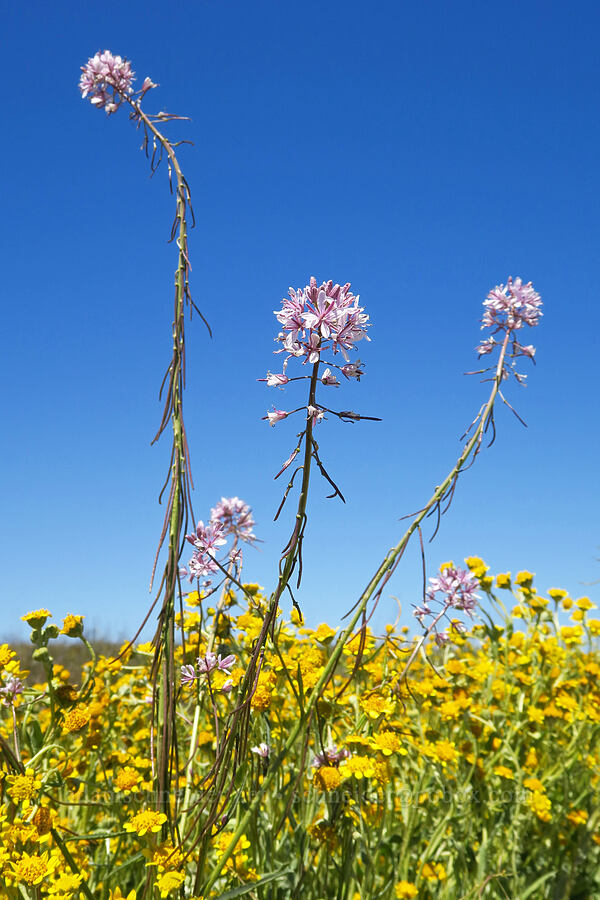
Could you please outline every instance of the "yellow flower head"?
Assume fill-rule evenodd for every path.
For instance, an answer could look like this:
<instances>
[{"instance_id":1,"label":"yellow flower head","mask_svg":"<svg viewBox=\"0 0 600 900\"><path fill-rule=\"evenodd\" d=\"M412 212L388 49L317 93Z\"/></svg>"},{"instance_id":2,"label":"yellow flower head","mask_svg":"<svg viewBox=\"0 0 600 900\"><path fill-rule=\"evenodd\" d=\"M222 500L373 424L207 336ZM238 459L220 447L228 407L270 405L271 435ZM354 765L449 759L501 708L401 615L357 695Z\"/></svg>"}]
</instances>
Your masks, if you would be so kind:
<instances>
[{"instance_id":1,"label":"yellow flower head","mask_svg":"<svg viewBox=\"0 0 600 900\"><path fill-rule=\"evenodd\" d=\"M15 803L23 802L24 809L28 807L30 799L35 795L41 786L41 782L33 772L26 772L22 774L12 775L6 776L6 781L10 786L6 791Z\"/></svg>"},{"instance_id":2,"label":"yellow flower head","mask_svg":"<svg viewBox=\"0 0 600 900\"><path fill-rule=\"evenodd\" d=\"M522 588L527 589L531 589L534 577L534 573L532 573L526 570L524 570L517 573L515 580L515 584Z\"/></svg>"},{"instance_id":3,"label":"yellow flower head","mask_svg":"<svg viewBox=\"0 0 600 900\"><path fill-rule=\"evenodd\" d=\"M68 614L63 621L63 626L60 633L69 637L77 638L83 634L83 623L84 615L78 615Z\"/></svg>"},{"instance_id":4,"label":"yellow flower head","mask_svg":"<svg viewBox=\"0 0 600 900\"><path fill-rule=\"evenodd\" d=\"M421 873L422 877L429 881L442 881L446 879L447 875L443 865L440 863L430 863L426 862L423 866Z\"/></svg>"},{"instance_id":5,"label":"yellow flower head","mask_svg":"<svg viewBox=\"0 0 600 900\"><path fill-rule=\"evenodd\" d=\"M42 627L48 618L53 615L46 609L40 609L28 613L21 617L21 620L25 622L35 629Z\"/></svg>"},{"instance_id":6,"label":"yellow flower head","mask_svg":"<svg viewBox=\"0 0 600 900\"><path fill-rule=\"evenodd\" d=\"M510 572L506 573L499 573L496 577L496 583L498 588L503 589L510 589L511 585L511 576Z\"/></svg>"},{"instance_id":7,"label":"yellow flower head","mask_svg":"<svg viewBox=\"0 0 600 900\"><path fill-rule=\"evenodd\" d=\"M583 810L572 810L567 816L568 821L574 826L585 825L588 819L588 815L587 811Z\"/></svg>"},{"instance_id":8,"label":"yellow flower head","mask_svg":"<svg viewBox=\"0 0 600 900\"><path fill-rule=\"evenodd\" d=\"M31 855L25 852L12 863L13 872L16 880L33 886L41 883L43 879L55 869L59 863L58 859L49 856L47 851L40 855Z\"/></svg>"},{"instance_id":9,"label":"yellow flower head","mask_svg":"<svg viewBox=\"0 0 600 900\"><path fill-rule=\"evenodd\" d=\"M80 706L68 711L64 714L63 723L64 730L70 733L74 733L83 729L88 723L90 719L90 713L87 708Z\"/></svg>"},{"instance_id":10,"label":"yellow flower head","mask_svg":"<svg viewBox=\"0 0 600 900\"><path fill-rule=\"evenodd\" d=\"M126 794L139 791L139 785L142 780L141 775L133 767L127 766L117 773L114 779L113 786L116 792L122 792Z\"/></svg>"},{"instance_id":11,"label":"yellow flower head","mask_svg":"<svg viewBox=\"0 0 600 900\"><path fill-rule=\"evenodd\" d=\"M145 810L136 814L127 822L124 825L125 830L142 836L148 833L155 833L161 830L162 825L168 820L165 814L149 810Z\"/></svg>"},{"instance_id":12,"label":"yellow flower head","mask_svg":"<svg viewBox=\"0 0 600 900\"><path fill-rule=\"evenodd\" d=\"M159 876L155 884L160 893L161 898L165 898L171 893L181 887L185 880L185 875L180 872L168 871Z\"/></svg>"},{"instance_id":13,"label":"yellow flower head","mask_svg":"<svg viewBox=\"0 0 600 900\"><path fill-rule=\"evenodd\" d=\"M15 657L15 652L10 648L8 644L2 644L0 647L0 671L6 667Z\"/></svg>"},{"instance_id":14,"label":"yellow flower head","mask_svg":"<svg viewBox=\"0 0 600 900\"><path fill-rule=\"evenodd\" d=\"M181 851L177 848L173 846L172 842L166 841L153 851L146 866L156 866L159 873L180 869L182 868L183 858Z\"/></svg>"},{"instance_id":15,"label":"yellow flower head","mask_svg":"<svg viewBox=\"0 0 600 900\"><path fill-rule=\"evenodd\" d=\"M318 642L328 645L336 635L337 630L332 628L325 623L321 623L313 634L313 638Z\"/></svg>"},{"instance_id":16,"label":"yellow flower head","mask_svg":"<svg viewBox=\"0 0 600 900\"><path fill-rule=\"evenodd\" d=\"M331 766L322 766L317 769L314 775L313 781L315 785L323 790L328 791L336 790L340 785L342 778L338 768Z\"/></svg>"},{"instance_id":17,"label":"yellow flower head","mask_svg":"<svg viewBox=\"0 0 600 900\"><path fill-rule=\"evenodd\" d=\"M417 887L412 883L405 881L400 881L395 886L396 897L400 900L410 900L410 898L416 897L418 893Z\"/></svg>"},{"instance_id":18,"label":"yellow flower head","mask_svg":"<svg viewBox=\"0 0 600 900\"><path fill-rule=\"evenodd\" d=\"M551 802L544 792L538 790L530 793L527 799L528 806L541 821L546 822L551 821Z\"/></svg>"}]
</instances>

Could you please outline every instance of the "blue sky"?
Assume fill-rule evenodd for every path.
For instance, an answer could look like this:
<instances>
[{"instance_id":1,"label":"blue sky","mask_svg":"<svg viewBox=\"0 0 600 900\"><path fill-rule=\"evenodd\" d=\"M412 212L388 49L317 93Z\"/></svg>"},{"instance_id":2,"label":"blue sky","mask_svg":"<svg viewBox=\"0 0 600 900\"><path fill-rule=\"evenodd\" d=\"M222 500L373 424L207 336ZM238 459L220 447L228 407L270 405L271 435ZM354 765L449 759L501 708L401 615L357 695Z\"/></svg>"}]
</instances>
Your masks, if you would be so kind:
<instances>
[{"instance_id":1,"label":"blue sky","mask_svg":"<svg viewBox=\"0 0 600 900\"><path fill-rule=\"evenodd\" d=\"M166 244L173 210L164 171L150 181L139 138L123 111L109 119L79 98L79 66L104 47L128 57L141 80L148 74L161 85L144 105L191 116L170 133L195 142L180 153L199 221L190 239L194 297L213 327L212 341L198 319L188 329L189 370L185 410L196 483L194 513L203 519L221 495L242 497L254 507L261 549L247 553L245 576L272 590L280 550L287 542L293 510L272 524L283 486L272 478L295 444L295 422L271 429L260 419L273 402L288 408L304 403L298 385L278 395L255 380L276 367L274 311L290 285L301 288L311 276L352 282L372 320L371 343L359 347L367 375L340 388L335 403L385 420L348 426L331 420L319 426L320 452L349 502L325 501L326 484L313 479L300 601L309 622L337 623L403 530L399 517L421 506L461 451L458 439L486 396L486 387L461 373L475 367L481 304L489 289L513 274L532 281L544 300L544 318L529 338L538 348L525 391L511 384L508 396L529 425L525 430L506 408L497 410L497 441L467 474L427 556L430 573L444 560L479 554L497 571L532 569L541 590L557 585L599 601L599 587L583 585L600 577L598 502L598 257L600 242L597 3L541 3L344 3L213 0L172 3L43 4L35 0L5 9L2 244L4 292L2 340L4 426L0 446L3 492L0 634L20 634L18 616L34 607L82 613L99 633L129 635L149 605L148 580L163 515L156 499L168 465L169 441L149 447L162 411L156 395L170 355L174 248ZM420 561L416 544L389 585L375 622L391 620L400 600L406 620L420 593Z\"/></svg>"}]
</instances>

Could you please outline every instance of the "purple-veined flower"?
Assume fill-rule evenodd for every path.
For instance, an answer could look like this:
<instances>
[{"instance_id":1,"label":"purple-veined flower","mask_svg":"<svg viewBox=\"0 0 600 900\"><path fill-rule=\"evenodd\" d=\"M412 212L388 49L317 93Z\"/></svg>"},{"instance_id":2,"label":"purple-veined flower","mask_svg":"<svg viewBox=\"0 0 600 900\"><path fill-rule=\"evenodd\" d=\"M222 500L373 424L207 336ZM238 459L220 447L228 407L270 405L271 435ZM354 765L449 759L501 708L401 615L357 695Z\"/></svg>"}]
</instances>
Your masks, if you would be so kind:
<instances>
[{"instance_id":1,"label":"purple-veined flower","mask_svg":"<svg viewBox=\"0 0 600 900\"><path fill-rule=\"evenodd\" d=\"M192 665L181 665L181 681L182 685L188 685L193 683L197 679L198 675L194 666Z\"/></svg>"},{"instance_id":2,"label":"purple-veined flower","mask_svg":"<svg viewBox=\"0 0 600 900\"><path fill-rule=\"evenodd\" d=\"M263 759L268 759L270 752L270 748L268 744L262 741L260 744L251 748L251 752L254 753Z\"/></svg>"},{"instance_id":3,"label":"purple-veined flower","mask_svg":"<svg viewBox=\"0 0 600 900\"><path fill-rule=\"evenodd\" d=\"M321 408L311 405L307 407L307 419L313 419L315 423L321 421L324 417L324 412Z\"/></svg>"},{"instance_id":4,"label":"purple-veined flower","mask_svg":"<svg viewBox=\"0 0 600 900\"><path fill-rule=\"evenodd\" d=\"M312 766L315 768L319 768L323 766L333 766L337 767L344 760L350 757L351 753L346 748L338 749L334 743L325 748L323 752L316 754L313 759Z\"/></svg>"},{"instance_id":5,"label":"purple-veined flower","mask_svg":"<svg viewBox=\"0 0 600 900\"><path fill-rule=\"evenodd\" d=\"M268 386L273 386L282 387L290 381L289 377L283 373L272 373L268 370L266 378L257 380L261 381L265 381Z\"/></svg>"},{"instance_id":6,"label":"purple-veined flower","mask_svg":"<svg viewBox=\"0 0 600 900\"><path fill-rule=\"evenodd\" d=\"M272 411L268 412L266 417L270 425L273 426L278 422L286 418L290 414L287 412L279 409L275 409Z\"/></svg>"},{"instance_id":7,"label":"purple-veined flower","mask_svg":"<svg viewBox=\"0 0 600 900\"><path fill-rule=\"evenodd\" d=\"M333 386L339 386L340 383L336 376L335 376L328 367L323 372L321 376L321 381L324 385Z\"/></svg>"},{"instance_id":8,"label":"purple-veined flower","mask_svg":"<svg viewBox=\"0 0 600 900\"><path fill-rule=\"evenodd\" d=\"M355 378L359 381L362 374L364 374L361 367L361 360L357 359L355 363L348 363L341 367L341 371L343 375L347 378Z\"/></svg>"}]
</instances>

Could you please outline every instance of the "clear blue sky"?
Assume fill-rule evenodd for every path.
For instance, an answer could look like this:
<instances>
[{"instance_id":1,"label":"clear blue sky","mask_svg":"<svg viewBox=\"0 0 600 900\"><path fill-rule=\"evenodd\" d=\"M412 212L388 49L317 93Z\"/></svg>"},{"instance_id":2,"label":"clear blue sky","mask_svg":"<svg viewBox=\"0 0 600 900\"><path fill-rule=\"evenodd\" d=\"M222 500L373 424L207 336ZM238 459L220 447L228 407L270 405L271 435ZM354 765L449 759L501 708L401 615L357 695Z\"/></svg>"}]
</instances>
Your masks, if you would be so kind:
<instances>
[{"instance_id":1,"label":"clear blue sky","mask_svg":"<svg viewBox=\"0 0 600 900\"><path fill-rule=\"evenodd\" d=\"M280 395L255 380L276 367L274 311L290 285L301 288L311 276L351 282L371 316L371 342L359 347L368 374L336 392L336 404L385 419L346 426L334 420L318 426L321 452L349 502L325 501L326 485L313 478L301 603L310 622L338 622L403 529L399 517L423 505L461 450L458 438L483 401L486 387L461 373L475 367L481 304L488 290L511 274L531 280L544 298L544 318L530 338L539 350L526 390L509 387L509 397L529 425L525 430L506 408L497 412L497 442L464 477L454 504L427 556L431 572L444 560L480 554L497 571L532 569L541 590L558 585L600 601L599 588L580 584L600 577L598 502L598 303L600 118L598 114L600 9L596 3L355 2L200 0L172 4L33 2L4 9L2 191L4 425L0 446L3 488L0 634L19 633L18 615L34 607L84 613L93 627L114 636L130 634L148 605L147 583L163 514L156 501L168 465L169 441L149 447L161 413L156 393L170 356L174 248L167 245L172 209L164 171L150 181L138 134L123 111L109 119L79 98L79 67L100 48L128 56L141 80L148 74L162 86L147 98L146 107L188 114L193 120L171 132L195 141L180 154L194 197L198 225L191 237L193 294L213 327L212 341L198 319L188 330L189 373L185 409L196 485L194 509L200 519L221 496L239 495L254 507L262 549L246 554L246 578L273 589L277 557L288 538L292 508L276 526L271 522L284 486L272 478L294 445L295 421L270 429L261 418L274 401L287 408L304 402L297 386ZM396 596L408 611L421 590L417 546L405 559L381 605L378 622L394 618Z\"/></svg>"}]
</instances>

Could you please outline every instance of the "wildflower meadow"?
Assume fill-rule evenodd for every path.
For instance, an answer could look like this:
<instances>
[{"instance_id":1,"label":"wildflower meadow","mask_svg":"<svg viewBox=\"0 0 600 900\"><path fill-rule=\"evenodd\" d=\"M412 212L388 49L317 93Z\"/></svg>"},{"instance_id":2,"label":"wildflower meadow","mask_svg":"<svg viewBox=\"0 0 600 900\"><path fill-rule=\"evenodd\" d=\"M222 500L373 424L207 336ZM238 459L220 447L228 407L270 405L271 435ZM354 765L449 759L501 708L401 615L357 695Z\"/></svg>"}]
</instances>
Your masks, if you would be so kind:
<instances>
[{"instance_id":1,"label":"wildflower meadow","mask_svg":"<svg viewBox=\"0 0 600 900\"><path fill-rule=\"evenodd\" d=\"M50 597L21 616L29 631L30 653L8 643L0 644L0 897L10 900L195 900L249 898L257 900L384 900L410 898L429 900L600 898L600 646L600 617L590 597L561 589L539 590L524 551L519 570L498 572L473 553L429 569L427 543L450 524L465 470L477 480L479 455L490 454L504 415L520 419L517 398L529 374L544 378L544 364L536 368L535 335L546 312L539 292L523 273L492 273L487 297L472 296L474 357L464 362L481 390L480 405L433 492L424 487L421 508L401 518L375 571L366 570L344 617L307 625L300 592L312 489L316 481L336 503L346 499L321 435L333 420L375 433L382 418L362 405L360 391L378 346L370 336L369 296L350 283L312 277L272 299L274 353L262 372L265 435L287 429L290 450L275 473L282 500L274 515L283 532L280 561L267 587L255 581L251 552L262 540L250 497L229 496L227 485L214 484L214 506L199 515L194 508L194 479L211 477L193 470L185 416L186 354L211 331L211 303L195 299L188 236L195 222L191 188L183 169L187 141L170 137L171 126L186 127L185 115L149 111L159 87L150 77L137 80L131 61L105 49L81 66L80 94L100 115L129 117L152 174L168 183L174 208L170 235L175 275L169 362L161 386L162 413L154 440L172 447L161 495L163 519L155 550L150 604L139 610L139 630L111 652L98 652L80 609L57 617ZM422 589L410 608L412 627L391 612L383 630L373 625L375 609L384 602L410 543L422 558ZM65 666L65 648L78 648L73 662Z\"/></svg>"}]
</instances>

